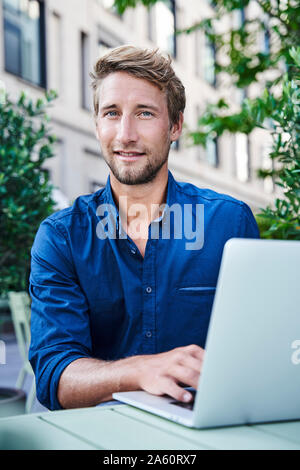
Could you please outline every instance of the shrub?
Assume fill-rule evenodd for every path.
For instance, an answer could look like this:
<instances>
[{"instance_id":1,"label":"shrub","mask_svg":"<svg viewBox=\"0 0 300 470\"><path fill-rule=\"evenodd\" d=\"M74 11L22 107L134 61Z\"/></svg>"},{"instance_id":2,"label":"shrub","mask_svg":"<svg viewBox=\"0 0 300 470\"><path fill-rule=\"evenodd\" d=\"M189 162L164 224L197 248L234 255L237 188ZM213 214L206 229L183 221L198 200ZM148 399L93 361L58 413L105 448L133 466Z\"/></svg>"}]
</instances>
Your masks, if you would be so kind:
<instances>
[{"instance_id":1,"label":"shrub","mask_svg":"<svg viewBox=\"0 0 300 470\"><path fill-rule=\"evenodd\" d=\"M54 202L51 197L52 187L49 181L47 173L42 168L45 160L53 156L53 145L56 139L48 127L49 118L45 110L56 96L55 92L51 91L45 94L45 99L37 99L35 103L22 92L17 102L12 102L7 94L0 102L0 231L1 235L0 252L0 295L4 294L11 290L18 291L26 289L30 267L30 252L35 235L42 220L53 212Z\"/></svg>"}]
</instances>

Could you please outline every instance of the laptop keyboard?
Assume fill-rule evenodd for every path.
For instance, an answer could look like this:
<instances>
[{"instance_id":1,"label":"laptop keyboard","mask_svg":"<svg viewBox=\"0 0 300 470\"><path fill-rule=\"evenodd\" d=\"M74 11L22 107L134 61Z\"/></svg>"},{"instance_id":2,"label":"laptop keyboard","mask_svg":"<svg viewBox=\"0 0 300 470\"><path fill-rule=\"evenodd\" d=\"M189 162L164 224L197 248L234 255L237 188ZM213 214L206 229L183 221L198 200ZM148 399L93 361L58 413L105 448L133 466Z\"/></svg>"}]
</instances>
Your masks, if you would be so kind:
<instances>
[{"instance_id":1,"label":"laptop keyboard","mask_svg":"<svg viewBox=\"0 0 300 470\"><path fill-rule=\"evenodd\" d=\"M193 400L187 403L175 400L168 403L178 406L179 406L186 409L193 410L194 403L196 392L196 390L189 390L189 391L193 396Z\"/></svg>"}]
</instances>

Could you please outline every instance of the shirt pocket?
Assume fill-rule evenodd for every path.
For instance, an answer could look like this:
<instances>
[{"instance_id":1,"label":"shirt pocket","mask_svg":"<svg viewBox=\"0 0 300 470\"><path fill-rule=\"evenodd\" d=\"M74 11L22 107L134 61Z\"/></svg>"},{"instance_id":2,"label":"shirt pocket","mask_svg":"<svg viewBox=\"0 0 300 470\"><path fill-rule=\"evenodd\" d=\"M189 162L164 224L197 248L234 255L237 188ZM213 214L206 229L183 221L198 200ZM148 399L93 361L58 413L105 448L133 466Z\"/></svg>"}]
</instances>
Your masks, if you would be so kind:
<instances>
[{"instance_id":1,"label":"shirt pocket","mask_svg":"<svg viewBox=\"0 0 300 470\"><path fill-rule=\"evenodd\" d=\"M216 287L198 286L185 286L183 287L177 287L177 290L179 294L202 295L208 295L213 294L214 296L216 289Z\"/></svg>"}]
</instances>

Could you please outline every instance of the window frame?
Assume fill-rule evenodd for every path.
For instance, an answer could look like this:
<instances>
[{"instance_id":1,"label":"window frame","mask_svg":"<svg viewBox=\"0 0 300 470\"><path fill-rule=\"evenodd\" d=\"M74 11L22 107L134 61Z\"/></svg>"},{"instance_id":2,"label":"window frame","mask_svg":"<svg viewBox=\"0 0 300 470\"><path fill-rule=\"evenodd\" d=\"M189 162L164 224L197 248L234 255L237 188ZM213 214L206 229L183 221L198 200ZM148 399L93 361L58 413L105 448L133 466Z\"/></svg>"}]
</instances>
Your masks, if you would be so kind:
<instances>
[{"instance_id":1,"label":"window frame","mask_svg":"<svg viewBox=\"0 0 300 470\"><path fill-rule=\"evenodd\" d=\"M89 101L87 92L88 88L87 78L89 57L90 43L90 35L84 31L81 30L80 33L80 103L81 109L91 112L91 104Z\"/></svg>"},{"instance_id":2,"label":"window frame","mask_svg":"<svg viewBox=\"0 0 300 470\"><path fill-rule=\"evenodd\" d=\"M173 17L173 25L174 31L172 37L173 51L164 51L171 55L174 59L178 59L178 48L176 31L177 27L177 9L176 0L168 0L169 4L162 0L158 2L164 4L170 11ZM157 44L160 48L162 47L158 45L157 40L156 14L156 9L157 4L156 3L153 7L148 10L147 25L148 32L147 35L149 40Z\"/></svg>"},{"instance_id":3,"label":"window frame","mask_svg":"<svg viewBox=\"0 0 300 470\"><path fill-rule=\"evenodd\" d=\"M9 69L7 65L7 45L5 39L5 31L7 30L7 26L14 28L20 32L20 44L22 40L22 36L20 30L16 26L11 23L5 18L4 9L4 3L2 4L3 26L3 38L4 60L4 68L5 72L13 75L23 81L33 86L38 88L47 89L47 58L46 35L46 23L45 4L44 0L36 0L39 4L40 11L38 33L39 37L38 39L40 44L38 61L39 65L39 71L40 79L38 83L25 77L22 73L21 56L21 49L18 50L19 68L20 72L17 73Z\"/></svg>"},{"instance_id":4,"label":"window frame","mask_svg":"<svg viewBox=\"0 0 300 470\"><path fill-rule=\"evenodd\" d=\"M215 147L215 162L212 162L208 157L208 151L207 146L206 144L205 151L205 161L210 167L214 168L218 168L220 164L219 143L219 138L217 135L216 137L209 139L214 145Z\"/></svg>"}]
</instances>

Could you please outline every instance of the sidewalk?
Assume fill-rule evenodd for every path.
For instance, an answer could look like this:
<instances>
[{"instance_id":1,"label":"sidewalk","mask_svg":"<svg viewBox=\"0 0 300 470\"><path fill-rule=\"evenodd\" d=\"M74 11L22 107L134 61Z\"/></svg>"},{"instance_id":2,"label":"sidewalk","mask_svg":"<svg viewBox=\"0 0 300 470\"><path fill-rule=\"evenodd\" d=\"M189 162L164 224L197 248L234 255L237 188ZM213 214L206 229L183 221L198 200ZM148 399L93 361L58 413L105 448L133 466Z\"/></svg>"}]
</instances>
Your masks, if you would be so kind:
<instances>
[{"instance_id":1,"label":"sidewalk","mask_svg":"<svg viewBox=\"0 0 300 470\"><path fill-rule=\"evenodd\" d=\"M0 387L15 388L17 378L20 370L22 366L22 360L19 352L18 347L14 333L10 333L5 335L2 335L0 339L5 343L6 360L6 364L0 364ZM47 411L47 409L39 403L36 398L31 411L33 413ZM31 385L32 381L32 377L28 376L25 381L23 389L28 395Z\"/></svg>"}]
</instances>

